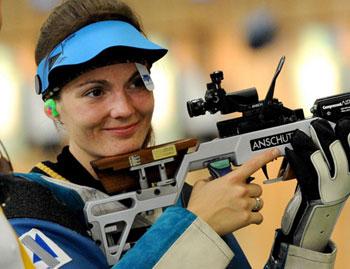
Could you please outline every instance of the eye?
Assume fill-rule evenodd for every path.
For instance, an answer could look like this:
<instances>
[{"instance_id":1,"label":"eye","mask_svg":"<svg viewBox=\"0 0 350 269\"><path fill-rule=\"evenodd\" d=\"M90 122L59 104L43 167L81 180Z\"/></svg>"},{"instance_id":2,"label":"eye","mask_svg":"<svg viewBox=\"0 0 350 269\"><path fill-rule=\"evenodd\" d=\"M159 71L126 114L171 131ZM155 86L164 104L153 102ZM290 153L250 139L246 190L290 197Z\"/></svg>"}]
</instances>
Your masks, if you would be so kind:
<instances>
[{"instance_id":1,"label":"eye","mask_svg":"<svg viewBox=\"0 0 350 269\"><path fill-rule=\"evenodd\" d=\"M131 82L130 80L130 85L129 83L128 88L132 89L141 88L145 88L144 82L143 81L141 77L139 76L135 77Z\"/></svg>"},{"instance_id":2,"label":"eye","mask_svg":"<svg viewBox=\"0 0 350 269\"><path fill-rule=\"evenodd\" d=\"M98 87L94 87L96 88L93 88L87 91L84 95L84 96L93 97L99 97L103 95L104 93L103 89Z\"/></svg>"}]
</instances>

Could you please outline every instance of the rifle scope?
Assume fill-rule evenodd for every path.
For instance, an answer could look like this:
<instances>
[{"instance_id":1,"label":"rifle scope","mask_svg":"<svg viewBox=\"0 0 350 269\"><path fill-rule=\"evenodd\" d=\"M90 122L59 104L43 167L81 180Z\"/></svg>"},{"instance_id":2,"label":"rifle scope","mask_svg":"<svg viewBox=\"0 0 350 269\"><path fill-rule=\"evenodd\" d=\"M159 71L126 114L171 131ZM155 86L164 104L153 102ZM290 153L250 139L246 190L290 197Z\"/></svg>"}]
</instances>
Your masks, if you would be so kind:
<instances>
[{"instance_id":1,"label":"rifle scope","mask_svg":"<svg viewBox=\"0 0 350 269\"><path fill-rule=\"evenodd\" d=\"M190 117L196 117L202 115L204 115L207 111L213 114L219 111L223 114L227 114L235 112L242 112L247 110L251 108L250 104L251 105L256 104L259 102L256 88L250 88L234 92L228 93L221 87L221 82L223 79L223 71L216 71L210 75L212 82L207 84L207 90L204 99L200 98L191 100L187 102L187 107L188 113Z\"/></svg>"}]
</instances>

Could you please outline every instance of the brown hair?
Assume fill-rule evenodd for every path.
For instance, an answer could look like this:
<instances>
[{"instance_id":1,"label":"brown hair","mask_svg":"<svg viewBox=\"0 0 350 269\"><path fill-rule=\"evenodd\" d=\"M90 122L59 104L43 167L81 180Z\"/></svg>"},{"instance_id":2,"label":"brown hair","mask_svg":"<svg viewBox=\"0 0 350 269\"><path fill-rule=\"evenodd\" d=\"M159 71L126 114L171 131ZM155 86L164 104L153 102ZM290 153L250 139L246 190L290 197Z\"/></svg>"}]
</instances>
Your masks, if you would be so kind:
<instances>
[{"instance_id":1,"label":"brown hair","mask_svg":"<svg viewBox=\"0 0 350 269\"><path fill-rule=\"evenodd\" d=\"M62 41L71 34L83 27L94 22L109 20L120 20L125 21L131 24L141 32L143 32L140 21L136 13L125 3L119 0L65 0L52 11L47 19L41 27L39 36L35 51L35 59L37 66L44 57L45 57Z\"/></svg>"}]
</instances>

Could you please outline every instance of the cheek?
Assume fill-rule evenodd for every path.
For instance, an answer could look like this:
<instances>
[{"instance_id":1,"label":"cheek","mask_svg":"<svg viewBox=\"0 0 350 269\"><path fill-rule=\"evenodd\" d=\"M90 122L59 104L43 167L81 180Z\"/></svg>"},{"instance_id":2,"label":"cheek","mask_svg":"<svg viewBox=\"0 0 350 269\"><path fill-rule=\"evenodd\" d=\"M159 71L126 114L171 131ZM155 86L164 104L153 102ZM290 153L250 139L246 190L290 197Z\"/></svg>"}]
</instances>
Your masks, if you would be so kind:
<instances>
[{"instance_id":1,"label":"cheek","mask_svg":"<svg viewBox=\"0 0 350 269\"><path fill-rule=\"evenodd\" d=\"M104 116L103 115L104 110L102 109L89 109L88 107L84 106L80 106L74 105L76 106L66 106L61 109L61 120L65 126L67 130L68 131L74 129L79 129L92 128L100 123Z\"/></svg>"},{"instance_id":2,"label":"cheek","mask_svg":"<svg viewBox=\"0 0 350 269\"><path fill-rule=\"evenodd\" d=\"M154 107L154 100L153 93L148 93L147 95L142 98L138 98L136 102L137 109L140 113L146 117L150 117L151 118L153 113Z\"/></svg>"}]
</instances>

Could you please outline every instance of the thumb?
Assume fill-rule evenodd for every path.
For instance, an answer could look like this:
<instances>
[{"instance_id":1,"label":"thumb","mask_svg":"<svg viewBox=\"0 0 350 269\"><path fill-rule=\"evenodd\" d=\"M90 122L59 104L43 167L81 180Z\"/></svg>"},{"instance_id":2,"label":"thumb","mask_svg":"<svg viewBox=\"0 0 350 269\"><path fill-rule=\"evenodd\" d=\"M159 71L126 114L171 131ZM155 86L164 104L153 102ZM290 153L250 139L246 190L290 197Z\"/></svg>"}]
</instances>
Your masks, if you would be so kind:
<instances>
[{"instance_id":1,"label":"thumb","mask_svg":"<svg viewBox=\"0 0 350 269\"><path fill-rule=\"evenodd\" d=\"M192 192L194 191L198 191L202 189L209 181L210 183L210 179L203 179L196 181L194 185L193 184L193 188Z\"/></svg>"}]
</instances>

